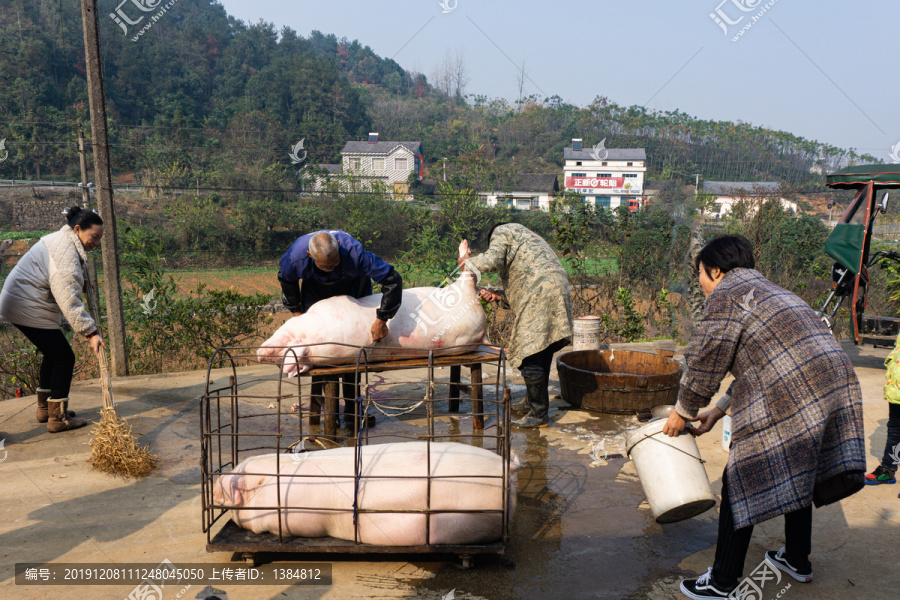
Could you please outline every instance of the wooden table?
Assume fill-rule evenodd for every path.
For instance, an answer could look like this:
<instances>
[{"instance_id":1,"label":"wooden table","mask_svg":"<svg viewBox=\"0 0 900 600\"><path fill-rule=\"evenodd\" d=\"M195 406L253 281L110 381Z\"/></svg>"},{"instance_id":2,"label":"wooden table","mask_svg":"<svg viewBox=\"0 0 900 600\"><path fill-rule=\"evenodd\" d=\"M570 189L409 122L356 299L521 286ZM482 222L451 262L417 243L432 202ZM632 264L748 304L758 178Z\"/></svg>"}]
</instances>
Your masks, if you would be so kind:
<instances>
[{"instance_id":1,"label":"wooden table","mask_svg":"<svg viewBox=\"0 0 900 600\"><path fill-rule=\"evenodd\" d=\"M359 364L359 374L444 366L450 366L449 412L458 412L460 392L467 387L461 384L461 369L464 365L470 369L470 385L468 389L472 404L473 423L474 429L484 429L482 367L484 363L499 362L502 351L498 348L482 345L472 352L447 356L433 356L430 366L428 357L395 360L375 363ZM340 386L338 376L356 374L357 364L345 365L314 368L300 375L309 377L318 376L328 377L323 384L325 428L324 435L329 436L336 436L339 413ZM318 424L319 416L313 416L314 407L311 401L310 424Z\"/></svg>"}]
</instances>

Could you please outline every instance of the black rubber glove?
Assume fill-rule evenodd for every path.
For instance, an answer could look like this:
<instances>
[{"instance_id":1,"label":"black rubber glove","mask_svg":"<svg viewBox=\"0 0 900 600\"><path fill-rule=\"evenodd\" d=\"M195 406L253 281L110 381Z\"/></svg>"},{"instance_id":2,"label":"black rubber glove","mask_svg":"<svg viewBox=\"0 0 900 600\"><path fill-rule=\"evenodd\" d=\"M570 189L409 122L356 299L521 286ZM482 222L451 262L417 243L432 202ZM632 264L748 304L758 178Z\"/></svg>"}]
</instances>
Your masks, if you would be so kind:
<instances>
[{"instance_id":1,"label":"black rubber glove","mask_svg":"<svg viewBox=\"0 0 900 600\"><path fill-rule=\"evenodd\" d=\"M290 312L295 313L302 312L300 289L299 281L289 281L283 278L281 271L279 269L278 276L278 280L281 285L282 291L282 300L283 304Z\"/></svg>"},{"instance_id":2,"label":"black rubber glove","mask_svg":"<svg viewBox=\"0 0 900 600\"><path fill-rule=\"evenodd\" d=\"M402 277L393 267L386 277L379 283L382 287L382 301L380 307L376 312L376 317L382 320L387 321L396 315L400 308L402 300Z\"/></svg>"}]
</instances>

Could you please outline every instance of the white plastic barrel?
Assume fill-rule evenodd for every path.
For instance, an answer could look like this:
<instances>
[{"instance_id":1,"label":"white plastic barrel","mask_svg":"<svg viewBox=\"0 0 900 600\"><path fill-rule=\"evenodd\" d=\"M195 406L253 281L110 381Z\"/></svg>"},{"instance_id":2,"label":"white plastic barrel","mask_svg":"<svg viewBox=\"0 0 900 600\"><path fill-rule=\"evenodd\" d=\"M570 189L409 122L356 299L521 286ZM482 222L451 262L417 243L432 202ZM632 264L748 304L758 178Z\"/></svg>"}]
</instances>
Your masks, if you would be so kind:
<instances>
[{"instance_id":1,"label":"white plastic barrel","mask_svg":"<svg viewBox=\"0 0 900 600\"><path fill-rule=\"evenodd\" d=\"M655 419L648 424L635 431L626 438L626 452L633 461L654 517L658 523L671 523L691 518L715 506L716 501L694 437L686 431L675 437L670 437L662 432L667 419Z\"/></svg>"},{"instance_id":2,"label":"white plastic barrel","mask_svg":"<svg viewBox=\"0 0 900 600\"><path fill-rule=\"evenodd\" d=\"M593 316L576 317L573 321L573 344L574 350L599 350L601 343L601 317Z\"/></svg>"}]
</instances>

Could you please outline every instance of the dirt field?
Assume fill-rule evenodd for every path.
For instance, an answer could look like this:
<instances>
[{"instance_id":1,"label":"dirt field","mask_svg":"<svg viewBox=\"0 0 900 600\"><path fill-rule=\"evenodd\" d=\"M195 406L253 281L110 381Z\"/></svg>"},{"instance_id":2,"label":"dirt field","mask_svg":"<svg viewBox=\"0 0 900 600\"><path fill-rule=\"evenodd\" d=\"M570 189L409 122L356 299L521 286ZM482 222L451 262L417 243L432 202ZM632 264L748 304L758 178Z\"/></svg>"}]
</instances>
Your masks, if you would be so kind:
<instances>
[{"instance_id":1,"label":"dirt field","mask_svg":"<svg viewBox=\"0 0 900 600\"><path fill-rule=\"evenodd\" d=\"M204 283L211 289L227 289L233 286L241 293L245 294L262 293L270 295L275 299L280 297L281 289L277 279L278 265L274 264L270 266L248 267L234 267L218 269L184 269L174 270L169 273L178 284L179 292L186 294L196 289L199 283ZM426 278L421 275L404 272L404 287L415 287L425 284L421 281ZM482 285L499 285L499 278L494 274L487 274ZM373 293L380 293L380 286L373 284Z\"/></svg>"},{"instance_id":2,"label":"dirt field","mask_svg":"<svg viewBox=\"0 0 900 600\"><path fill-rule=\"evenodd\" d=\"M243 294L264 293L274 298L280 296L281 291L276 276L279 269L274 265L270 267L258 267L215 269L195 269L174 271L170 273L177 283L180 292L186 294L197 289L198 283L205 283L210 289L223 290L233 287Z\"/></svg>"}]
</instances>

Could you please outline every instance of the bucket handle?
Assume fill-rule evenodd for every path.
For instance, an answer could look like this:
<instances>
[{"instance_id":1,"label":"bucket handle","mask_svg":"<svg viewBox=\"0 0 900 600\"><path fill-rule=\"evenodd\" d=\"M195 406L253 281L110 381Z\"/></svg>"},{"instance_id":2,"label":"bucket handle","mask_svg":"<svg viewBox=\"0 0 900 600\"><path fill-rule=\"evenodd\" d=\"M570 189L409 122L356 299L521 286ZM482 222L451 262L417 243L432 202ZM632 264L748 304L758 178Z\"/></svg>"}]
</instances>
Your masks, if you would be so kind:
<instances>
[{"instance_id":1,"label":"bucket handle","mask_svg":"<svg viewBox=\"0 0 900 600\"><path fill-rule=\"evenodd\" d=\"M683 453L692 458L699 461L702 464L706 464L706 461L700 457L695 456L679 448L666 444L660 440L652 436L657 434L653 434L649 435L645 435L640 441L649 439L668 446L670 448L678 451ZM685 431L680 435L692 435Z\"/></svg>"}]
</instances>

